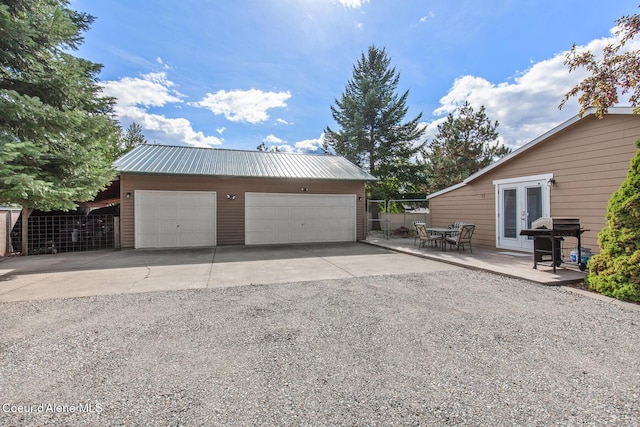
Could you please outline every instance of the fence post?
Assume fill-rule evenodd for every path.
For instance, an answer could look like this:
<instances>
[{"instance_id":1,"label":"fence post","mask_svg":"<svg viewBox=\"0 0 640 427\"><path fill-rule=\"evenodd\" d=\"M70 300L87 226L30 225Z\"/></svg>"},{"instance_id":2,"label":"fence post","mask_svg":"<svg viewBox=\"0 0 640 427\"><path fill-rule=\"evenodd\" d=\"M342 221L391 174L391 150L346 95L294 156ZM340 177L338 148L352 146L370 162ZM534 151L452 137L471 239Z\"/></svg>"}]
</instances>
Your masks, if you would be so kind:
<instances>
[{"instance_id":1,"label":"fence post","mask_svg":"<svg viewBox=\"0 0 640 427\"><path fill-rule=\"evenodd\" d=\"M113 231L114 233L114 248L116 249L120 249L120 217L116 216L115 215L113 219L114 223Z\"/></svg>"}]
</instances>

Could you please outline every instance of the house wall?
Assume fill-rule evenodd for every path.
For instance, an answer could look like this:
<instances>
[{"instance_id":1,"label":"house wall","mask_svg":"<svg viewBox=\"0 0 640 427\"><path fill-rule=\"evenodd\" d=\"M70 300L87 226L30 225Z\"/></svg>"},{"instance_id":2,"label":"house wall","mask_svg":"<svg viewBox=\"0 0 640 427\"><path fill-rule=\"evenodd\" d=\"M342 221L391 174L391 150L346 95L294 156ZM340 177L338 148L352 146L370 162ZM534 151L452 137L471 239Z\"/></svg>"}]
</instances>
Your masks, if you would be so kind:
<instances>
[{"instance_id":1,"label":"house wall","mask_svg":"<svg viewBox=\"0 0 640 427\"><path fill-rule=\"evenodd\" d=\"M121 248L133 248L135 243L134 216L134 206L135 190L203 191L217 191L217 245L243 245L245 241L245 192L291 193L312 194L354 194L359 197L357 201L356 236L358 240L365 240L365 183L361 181L343 181L288 179L223 178L199 176L147 175L139 174L122 174L120 178L121 188ZM236 200L227 200L226 194L236 194ZM126 193L131 193L131 198L126 199ZM300 193L304 186L308 191Z\"/></svg>"},{"instance_id":2,"label":"house wall","mask_svg":"<svg viewBox=\"0 0 640 427\"><path fill-rule=\"evenodd\" d=\"M597 235L604 226L609 198L625 179L632 159L636 152L635 141L640 138L640 116L610 114L599 120L592 116L580 120L568 128L561 131L463 187L430 199L432 226L444 226L457 220L477 224L473 240L479 246L496 248L495 190L494 180L552 173L557 183L550 188L550 213L552 217L575 217L580 219L582 227L591 230L583 233L583 246L590 247L594 252L598 252Z\"/></svg>"}]
</instances>

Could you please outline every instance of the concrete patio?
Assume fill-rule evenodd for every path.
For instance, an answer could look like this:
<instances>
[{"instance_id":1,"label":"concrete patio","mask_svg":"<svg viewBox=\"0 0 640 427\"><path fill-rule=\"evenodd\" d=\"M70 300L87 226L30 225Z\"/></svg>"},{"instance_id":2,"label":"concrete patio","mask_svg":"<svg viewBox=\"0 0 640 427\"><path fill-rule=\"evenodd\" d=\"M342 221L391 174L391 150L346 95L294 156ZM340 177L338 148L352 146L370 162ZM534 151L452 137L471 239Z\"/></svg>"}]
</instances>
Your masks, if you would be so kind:
<instances>
[{"instance_id":1,"label":"concrete patio","mask_svg":"<svg viewBox=\"0 0 640 427\"><path fill-rule=\"evenodd\" d=\"M485 247L473 246L473 254L468 251L460 252L456 249L443 251L441 248L419 247L419 242L415 242L413 237L404 237L391 236L387 239L382 235L368 235L366 243L404 253L468 268L490 272L506 276L527 280L546 285L561 285L582 282L587 274L579 270L577 266L565 263L556 269L556 274L548 262L539 264L537 269L533 269L533 255L530 253L491 249Z\"/></svg>"}]
</instances>

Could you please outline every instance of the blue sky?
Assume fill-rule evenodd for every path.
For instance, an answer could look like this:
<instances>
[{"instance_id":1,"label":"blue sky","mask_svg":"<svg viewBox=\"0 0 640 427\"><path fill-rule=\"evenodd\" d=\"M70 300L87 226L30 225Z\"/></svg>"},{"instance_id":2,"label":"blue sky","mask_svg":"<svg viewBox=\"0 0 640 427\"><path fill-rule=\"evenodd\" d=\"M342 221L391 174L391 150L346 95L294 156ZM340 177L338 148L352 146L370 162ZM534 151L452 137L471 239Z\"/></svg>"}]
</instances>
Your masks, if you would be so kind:
<instances>
[{"instance_id":1,"label":"blue sky","mask_svg":"<svg viewBox=\"0 0 640 427\"><path fill-rule=\"evenodd\" d=\"M489 118L501 122L498 130L504 143L517 148L576 114L579 109L575 100L559 111L557 107L566 91L584 75L580 73L569 74L562 60L573 44L597 51L614 40L614 21L624 15L638 13L638 0L597 1L593 0L291 0L109 0L71 0L71 7L97 17L77 55L104 65L100 78L105 93L117 98L116 112L124 128L133 121L139 123L149 141L166 144L253 150L262 142L285 151L310 152L318 149L326 125L336 130L329 107L342 94L357 59L371 44L385 48L400 76L400 91L409 90L407 120L422 112L429 140L448 113L465 100L477 108L484 104ZM629 47L638 49L637 40Z\"/></svg>"}]
</instances>

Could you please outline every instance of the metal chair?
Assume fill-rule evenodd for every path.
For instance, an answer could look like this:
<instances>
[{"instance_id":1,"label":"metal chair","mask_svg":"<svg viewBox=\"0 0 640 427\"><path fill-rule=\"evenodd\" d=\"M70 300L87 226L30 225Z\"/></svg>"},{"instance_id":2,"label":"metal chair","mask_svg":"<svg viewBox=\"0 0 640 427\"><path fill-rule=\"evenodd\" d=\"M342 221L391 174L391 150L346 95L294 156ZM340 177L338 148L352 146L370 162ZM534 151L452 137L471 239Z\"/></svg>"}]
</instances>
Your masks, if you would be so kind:
<instances>
[{"instance_id":1,"label":"metal chair","mask_svg":"<svg viewBox=\"0 0 640 427\"><path fill-rule=\"evenodd\" d=\"M471 239L475 229L475 224L463 224L459 229L458 233L453 236L448 236L443 244L449 243L450 247L454 246L454 245L458 247L459 252L461 247L464 251L465 245L469 245L468 246L472 254Z\"/></svg>"},{"instance_id":2,"label":"metal chair","mask_svg":"<svg viewBox=\"0 0 640 427\"><path fill-rule=\"evenodd\" d=\"M463 222L456 222L454 223L450 224L446 227L450 229L459 230L465 223ZM453 231L447 235L450 237L455 237L458 233L458 231Z\"/></svg>"},{"instance_id":3,"label":"metal chair","mask_svg":"<svg viewBox=\"0 0 640 427\"><path fill-rule=\"evenodd\" d=\"M434 243L436 246L438 242L442 242L443 245L444 243L441 235L436 234L432 234L428 232L424 223L417 223L415 226L418 234L417 236L420 240L420 247L425 247L425 244L428 243L433 247Z\"/></svg>"}]
</instances>

